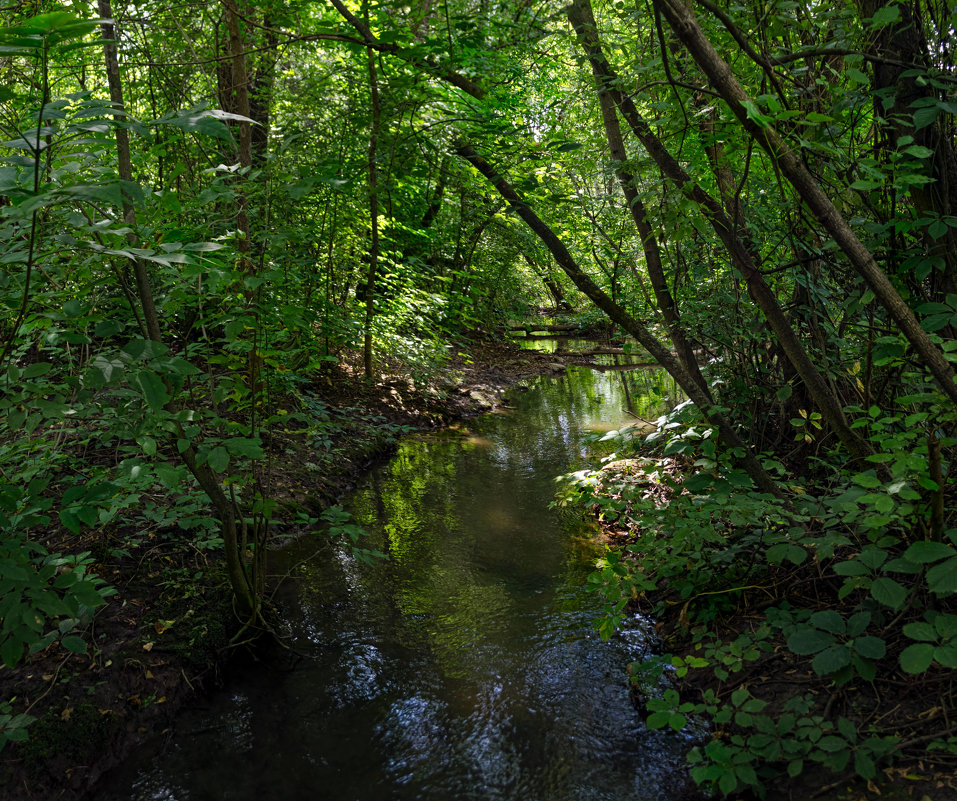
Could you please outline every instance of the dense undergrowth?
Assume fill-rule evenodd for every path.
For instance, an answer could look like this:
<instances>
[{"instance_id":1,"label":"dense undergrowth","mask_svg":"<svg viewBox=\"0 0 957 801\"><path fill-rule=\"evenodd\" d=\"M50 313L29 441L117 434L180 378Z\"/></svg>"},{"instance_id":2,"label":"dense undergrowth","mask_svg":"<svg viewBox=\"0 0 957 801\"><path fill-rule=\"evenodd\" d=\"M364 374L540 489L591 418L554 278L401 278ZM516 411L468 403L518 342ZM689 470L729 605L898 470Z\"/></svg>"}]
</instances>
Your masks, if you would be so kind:
<instances>
[{"instance_id":1,"label":"dense undergrowth","mask_svg":"<svg viewBox=\"0 0 957 801\"><path fill-rule=\"evenodd\" d=\"M955 476L941 473L939 454L953 454L955 417L941 398L938 416L915 410L912 404L935 401L925 393L899 399L892 411L864 410L857 426L876 452L863 463L853 464L824 449L798 474L786 458L763 457L789 492L782 498L755 491L748 477L733 467L688 403L658 421L657 431L645 439L626 430L615 435L617 450L602 468L569 476L563 503L583 503L596 513L614 542L589 580L608 602L607 616L599 622L602 635L609 638L624 619L639 609L658 620L666 653L633 667L633 680L647 710L649 727L699 731L699 743L688 753L691 775L703 788L727 796L749 791L761 797L803 797L824 787L879 787L883 779L905 777L922 793L936 786L941 798L953 797L957 750L953 685L957 660L957 520L953 517ZM792 420L798 443L805 444L806 418Z\"/></svg>"}]
</instances>

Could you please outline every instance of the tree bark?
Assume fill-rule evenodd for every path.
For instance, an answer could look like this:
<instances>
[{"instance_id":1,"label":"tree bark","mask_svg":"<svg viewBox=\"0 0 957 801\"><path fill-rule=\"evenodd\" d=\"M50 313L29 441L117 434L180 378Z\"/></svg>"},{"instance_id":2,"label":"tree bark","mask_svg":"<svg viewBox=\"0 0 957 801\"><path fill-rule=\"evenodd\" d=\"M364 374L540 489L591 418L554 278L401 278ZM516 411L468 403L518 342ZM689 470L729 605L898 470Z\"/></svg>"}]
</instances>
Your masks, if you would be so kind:
<instances>
[{"instance_id":1,"label":"tree bark","mask_svg":"<svg viewBox=\"0 0 957 801\"><path fill-rule=\"evenodd\" d=\"M114 108L114 117L118 120L125 116L125 109L115 36L115 27L112 21L111 0L98 0L99 15L108 22L101 22L104 56L111 103ZM136 259L133 263L138 296L142 311L148 339L159 342L162 337L148 270L144 260ZM133 183L132 165L128 129L118 125L113 129L117 146L117 169L120 179ZM129 224L135 224L135 211L130 203L124 198L122 211L124 219ZM138 246L135 233L131 231L127 236L127 240L131 245Z\"/></svg>"},{"instance_id":2,"label":"tree bark","mask_svg":"<svg viewBox=\"0 0 957 801\"><path fill-rule=\"evenodd\" d=\"M373 335L372 328L374 313L374 299L378 259L380 246L378 220L379 212L377 152L381 112L375 61L376 55L373 47L367 47L367 65L369 80L372 121L369 138L368 157L369 210L371 232L370 237L369 262L365 292L365 308L363 354L365 378L367 382L373 379Z\"/></svg>"},{"instance_id":3,"label":"tree bark","mask_svg":"<svg viewBox=\"0 0 957 801\"><path fill-rule=\"evenodd\" d=\"M884 121L884 131L888 133L886 148L896 151L900 137L910 136L915 144L933 150L933 156L926 160L929 176L936 180L928 184L911 185L908 190L919 216L950 216L957 210L957 154L950 138L943 134L940 118L919 128L914 125L915 102L948 98L920 73L921 69L931 73L929 49L925 34L921 3L894 3L900 19L875 31L867 43L867 50L874 55L872 84L875 115ZM957 292L957 231L948 225L946 231L937 241L924 229L923 238L928 255L942 259L940 300L948 293ZM890 4L890 0L856 0L862 22Z\"/></svg>"},{"instance_id":4,"label":"tree bark","mask_svg":"<svg viewBox=\"0 0 957 801\"><path fill-rule=\"evenodd\" d=\"M529 266L541 280L544 286L551 296L556 309L566 311L570 310L570 305L565 298L560 286L549 273L548 266L539 266L527 253L523 253L523 258Z\"/></svg>"},{"instance_id":5,"label":"tree bark","mask_svg":"<svg viewBox=\"0 0 957 801\"><path fill-rule=\"evenodd\" d=\"M228 578L241 614L248 615L251 620L259 616L259 597L253 590L245 569L239 533L240 515L235 503L227 497L214 471L207 464L199 465L194 447L191 443L179 456L210 500L220 519L220 529L224 542L224 554ZM116 48L114 27L111 21L101 25L105 60L111 99L117 117L126 116ZM144 262L134 261L139 297L145 319L149 338L156 342L163 342L148 274ZM118 172L122 180L132 181L132 166L127 129L117 126L116 131ZM98 0L98 8L101 18L112 20L111 0ZM128 202L123 202L124 219L131 225L137 224L135 210ZM178 438L188 440L180 425L176 422ZM173 401L167 407L169 411L176 411Z\"/></svg>"},{"instance_id":6,"label":"tree bark","mask_svg":"<svg viewBox=\"0 0 957 801\"><path fill-rule=\"evenodd\" d=\"M646 209L637 192L634 178L625 166L628 159L613 97L606 82L607 78L595 61L590 60L604 126L614 168L628 207L639 234L645 258L646 267L658 307L661 313L678 357L685 368L706 395L710 396L710 391L702 374L693 350L684 333L673 297L669 289L662 262L659 244L651 227ZM597 31L590 3L578 0L567 8L567 14L580 39L587 35L586 30Z\"/></svg>"},{"instance_id":7,"label":"tree bark","mask_svg":"<svg viewBox=\"0 0 957 801\"><path fill-rule=\"evenodd\" d=\"M237 5L238 0L224 0L229 41L229 50L231 69L231 106L229 110L246 118L250 117L249 83L244 44ZM239 184L236 189L236 224L239 235L236 241L241 260L242 272L253 272L253 266L248 257L251 249L249 213L249 201L243 184L246 180L246 175L239 176ZM252 141L251 124L247 121L239 121L238 156L240 167L248 170L252 164Z\"/></svg>"}]
</instances>

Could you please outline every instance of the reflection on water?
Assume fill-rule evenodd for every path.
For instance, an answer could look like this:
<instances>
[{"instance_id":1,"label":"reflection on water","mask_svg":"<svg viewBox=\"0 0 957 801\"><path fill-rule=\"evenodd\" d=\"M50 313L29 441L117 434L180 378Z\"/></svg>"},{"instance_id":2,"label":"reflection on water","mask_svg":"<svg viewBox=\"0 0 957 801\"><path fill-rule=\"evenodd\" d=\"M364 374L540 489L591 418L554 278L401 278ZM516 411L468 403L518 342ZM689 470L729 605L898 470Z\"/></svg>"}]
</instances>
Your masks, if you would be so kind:
<instances>
[{"instance_id":1,"label":"reflection on water","mask_svg":"<svg viewBox=\"0 0 957 801\"><path fill-rule=\"evenodd\" d=\"M166 751L144 753L116 778L103 799L329 799L333 801L495 799L514 801L639 801L677 797L673 768L682 761L678 735L645 731L630 702L624 666L642 655L642 636L602 643L590 630L601 604L583 588L595 552L584 525L550 508L556 476L578 466L589 428L632 421L640 392L620 374L579 370L557 379L543 379L514 394L510 414L486 416L456 430L408 438L390 463L373 473L350 501L353 513L370 532L369 546L388 553L391 560L370 566L355 560L347 549L327 548L323 556L295 568L299 581L287 584L281 599L294 650L303 657L292 666L248 665L204 708L184 715ZM301 541L282 556L295 566L316 544ZM668 387L654 386L659 399Z\"/></svg>"}]
</instances>

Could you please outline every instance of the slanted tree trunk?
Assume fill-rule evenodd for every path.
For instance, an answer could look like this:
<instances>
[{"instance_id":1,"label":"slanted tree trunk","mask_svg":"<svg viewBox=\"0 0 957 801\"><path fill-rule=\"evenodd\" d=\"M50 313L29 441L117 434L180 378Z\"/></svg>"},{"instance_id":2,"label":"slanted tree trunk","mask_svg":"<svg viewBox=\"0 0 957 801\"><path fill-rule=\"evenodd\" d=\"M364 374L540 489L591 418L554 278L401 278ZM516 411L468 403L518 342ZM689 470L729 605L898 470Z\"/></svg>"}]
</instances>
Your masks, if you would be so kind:
<instances>
[{"instance_id":1,"label":"slanted tree trunk","mask_svg":"<svg viewBox=\"0 0 957 801\"><path fill-rule=\"evenodd\" d=\"M723 98L746 131L766 152L811 211L841 249L857 273L861 276L890 315L930 372L940 388L953 402L957 403L957 385L954 372L940 348L936 346L868 249L857 236L804 164L799 154L781 137L770 123L760 125L748 115L748 107L755 108L755 104L734 76L727 62L720 56L704 33L690 9L679 0L653 0L655 4L692 57L708 78L714 90Z\"/></svg>"},{"instance_id":2,"label":"slanted tree trunk","mask_svg":"<svg viewBox=\"0 0 957 801\"><path fill-rule=\"evenodd\" d=\"M657 306L661 313L678 357L687 371L699 385L704 393L710 397L710 391L702 375L692 348L686 337L678 316L678 312L665 275L658 241L651 227L646 209L637 192L634 178L625 166L628 159L613 97L606 82L607 78L596 61L592 59L591 64L604 126L614 168L627 204L639 234L645 258L646 267L653 289ZM580 38L586 35L586 29L597 31L590 3L578 1L567 7L567 15Z\"/></svg>"},{"instance_id":3,"label":"slanted tree trunk","mask_svg":"<svg viewBox=\"0 0 957 801\"><path fill-rule=\"evenodd\" d=\"M579 266L560 239L555 234L520 197L505 179L501 176L467 143L458 143L455 151L488 180L550 251L558 264L581 291L614 322L637 340L677 382L706 418L718 431L724 443L731 449L739 454L742 466L760 490L781 497L781 491L723 414L714 406L712 401L681 363L648 329L612 300Z\"/></svg>"},{"instance_id":4,"label":"slanted tree trunk","mask_svg":"<svg viewBox=\"0 0 957 801\"><path fill-rule=\"evenodd\" d=\"M629 96L618 88L618 76L605 58L590 9L590 0L576 0L576 6L582 10L576 30L580 44L588 57L596 77L608 90L633 132L668 179L688 197L696 202L724 245L732 261L744 278L750 295L768 322L786 356L800 376L825 421L854 459L862 460L873 453L872 448L850 428L842 410L842 405L832 392L826 380L814 364L759 269L757 256L747 246L736 225L726 215L722 205L701 188L675 159L641 116Z\"/></svg>"},{"instance_id":5,"label":"slanted tree trunk","mask_svg":"<svg viewBox=\"0 0 957 801\"><path fill-rule=\"evenodd\" d=\"M541 280L545 288L551 296L556 309L566 311L570 310L571 306L566 299L560 285L554 279L550 274L547 266L541 266L526 253L521 254L525 261L533 271Z\"/></svg>"}]
</instances>

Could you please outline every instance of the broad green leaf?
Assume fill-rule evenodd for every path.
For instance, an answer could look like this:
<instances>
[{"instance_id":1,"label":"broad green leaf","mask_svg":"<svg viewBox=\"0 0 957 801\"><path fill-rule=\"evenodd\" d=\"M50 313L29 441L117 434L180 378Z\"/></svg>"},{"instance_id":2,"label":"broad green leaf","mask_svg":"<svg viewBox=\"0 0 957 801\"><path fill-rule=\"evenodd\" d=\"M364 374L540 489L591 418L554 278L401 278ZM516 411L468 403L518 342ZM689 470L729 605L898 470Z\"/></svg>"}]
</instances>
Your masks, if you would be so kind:
<instances>
[{"instance_id":1,"label":"broad green leaf","mask_svg":"<svg viewBox=\"0 0 957 801\"><path fill-rule=\"evenodd\" d=\"M68 650L74 653L85 653L87 649L86 642L81 638L77 636L68 636L61 639L61 645Z\"/></svg>"},{"instance_id":2,"label":"broad green leaf","mask_svg":"<svg viewBox=\"0 0 957 801\"><path fill-rule=\"evenodd\" d=\"M900 666L906 672L912 674L918 674L927 670L930 666L934 657L934 646L928 643L917 643L906 648L900 655Z\"/></svg>"},{"instance_id":3,"label":"broad green leaf","mask_svg":"<svg viewBox=\"0 0 957 801\"><path fill-rule=\"evenodd\" d=\"M870 623L871 617L871 613L867 611L864 611L853 614L847 622L847 634L851 637L856 637L860 636Z\"/></svg>"},{"instance_id":4,"label":"broad green leaf","mask_svg":"<svg viewBox=\"0 0 957 801\"><path fill-rule=\"evenodd\" d=\"M874 779L877 775L877 768L875 763L871 757L866 753L860 750L855 752L854 764L857 775L868 780Z\"/></svg>"},{"instance_id":5,"label":"broad green leaf","mask_svg":"<svg viewBox=\"0 0 957 801\"><path fill-rule=\"evenodd\" d=\"M99 354L93 361L91 367L99 377L99 386L105 386L121 376L125 368L124 363L118 359L111 359Z\"/></svg>"},{"instance_id":6,"label":"broad green leaf","mask_svg":"<svg viewBox=\"0 0 957 801\"><path fill-rule=\"evenodd\" d=\"M925 622L915 622L907 624L903 627L903 633L908 637L913 640L929 642L936 642L939 638L939 633L933 625Z\"/></svg>"},{"instance_id":7,"label":"broad green leaf","mask_svg":"<svg viewBox=\"0 0 957 801\"><path fill-rule=\"evenodd\" d=\"M792 633L787 639L788 648L794 653L801 655L809 655L814 654L834 644L836 639L830 634L811 627L801 627Z\"/></svg>"},{"instance_id":8,"label":"broad green leaf","mask_svg":"<svg viewBox=\"0 0 957 801\"><path fill-rule=\"evenodd\" d=\"M912 544L905 552L903 557L909 561L923 564L938 561L945 558L957 555L957 549L950 545L945 543L929 541L920 541Z\"/></svg>"},{"instance_id":9,"label":"broad green leaf","mask_svg":"<svg viewBox=\"0 0 957 801\"><path fill-rule=\"evenodd\" d=\"M82 523L74 512L69 509L64 509L59 511L58 516L65 527L75 534L79 534L82 530Z\"/></svg>"},{"instance_id":10,"label":"broad green leaf","mask_svg":"<svg viewBox=\"0 0 957 801\"><path fill-rule=\"evenodd\" d=\"M945 613L939 613L934 620L934 627L942 639L947 639L957 637L957 615Z\"/></svg>"},{"instance_id":11,"label":"broad green leaf","mask_svg":"<svg viewBox=\"0 0 957 801\"><path fill-rule=\"evenodd\" d=\"M886 653L886 644L884 640L878 637L872 636L864 636L853 639L853 646L855 651L862 656L869 659L882 659Z\"/></svg>"},{"instance_id":12,"label":"broad green leaf","mask_svg":"<svg viewBox=\"0 0 957 801\"><path fill-rule=\"evenodd\" d=\"M901 15L899 7L895 3L890 3L878 9L871 19L868 27L872 29L888 26L900 19Z\"/></svg>"},{"instance_id":13,"label":"broad green leaf","mask_svg":"<svg viewBox=\"0 0 957 801\"><path fill-rule=\"evenodd\" d=\"M833 565L832 569L836 574L844 576L861 576L866 575L869 571L862 563L856 560L847 560L849 561L840 562Z\"/></svg>"},{"instance_id":14,"label":"broad green leaf","mask_svg":"<svg viewBox=\"0 0 957 801\"><path fill-rule=\"evenodd\" d=\"M74 510L77 517L81 522L87 526L92 527L98 522L99 516L99 507L88 505L78 507Z\"/></svg>"},{"instance_id":15,"label":"broad green leaf","mask_svg":"<svg viewBox=\"0 0 957 801\"><path fill-rule=\"evenodd\" d=\"M63 312L69 317L74 318L83 314L86 308L86 304L77 299L73 299L66 302L63 307Z\"/></svg>"},{"instance_id":16,"label":"broad green leaf","mask_svg":"<svg viewBox=\"0 0 957 801\"><path fill-rule=\"evenodd\" d=\"M645 722L647 727L650 729L661 729L668 725L670 720L671 715L670 712L664 711L657 711L648 716Z\"/></svg>"},{"instance_id":17,"label":"broad green leaf","mask_svg":"<svg viewBox=\"0 0 957 801\"><path fill-rule=\"evenodd\" d=\"M98 321L94 328L94 335L98 337L110 337L121 331L125 326L121 321L112 319Z\"/></svg>"},{"instance_id":18,"label":"broad green leaf","mask_svg":"<svg viewBox=\"0 0 957 801\"><path fill-rule=\"evenodd\" d=\"M217 446L210 451L207 458L207 462L212 470L218 473L224 472L228 466L230 457L229 452L223 446Z\"/></svg>"},{"instance_id":19,"label":"broad green leaf","mask_svg":"<svg viewBox=\"0 0 957 801\"><path fill-rule=\"evenodd\" d=\"M817 628L836 634L844 634L846 626L843 617L837 612L833 610L825 610L811 615L809 622Z\"/></svg>"},{"instance_id":20,"label":"broad green leaf","mask_svg":"<svg viewBox=\"0 0 957 801\"><path fill-rule=\"evenodd\" d=\"M812 661L812 668L820 675L826 675L840 670L850 664L850 652L846 645L841 644L837 644L829 647L818 654Z\"/></svg>"},{"instance_id":21,"label":"broad green leaf","mask_svg":"<svg viewBox=\"0 0 957 801\"><path fill-rule=\"evenodd\" d=\"M946 561L931 568L927 573L927 583L933 593L940 595L949 595L957 592L957 557L952 557Z\"/></svg>"},{"instance_id":22,"label":"broad green leaf","mask_svg":"<svg viewBox=\"0 0 957 801\"><path fill-rule=\"evenodd\" d=\"M848 748L848 742L839 736L831 735L825 735L816 743L817 747L822 750L831 753L843 750Z\"/></svg>"},{"instance_id":23,"label":"broad green leaf","mask_svg":"<svg viewBox=\"0 0 957 801\"><path fill-rule=\"evenodd\" d=\"M751 100L744 100L741 104L745 110L747 118L762 128L766 129L770 127L771 119L761 112L758 106Z\"/></svg>"},{"instance_id":24,"label":"broad green leaf","mask_svg":"<svg viewBox=\"0 0 957 801\"><path fill-rule=\"evenodd\" d=\"M47 362L39 362L27 366L22 373L22 379L32 379L44 375L52 369L52 364Z\"/></svg>"},{"instance_id":25,"label":"broad green leaf","mask_svg":"<svg viewBox=\"0 0 957 801\"><path fill-rule=\"evenodd\" d=\"M181 485L184 477L183 473L184 469L165 462L160 462L154 465L154 471L161 482L169 489L174 489Z\"/></svg>"},{"instance_id":26,"label":"broad green leaf","mask_svg":"<svg viewBox=\"0 0 957 801\"><path fill-rule=\"evenodd\" d=\"M719 775L718 784L719 789L724 796L729 796L738 789L738 781L734 773L730 770L726 770Z\"/></svg>"},{"instance_id":27,"label":"broad green leaf","mask_svg":"<svg viewBox=\"0 0 957 801\"><path fill-rule=\"evenodd\" d=\"M934 652L934 658L941 666L949 669L953 669L957 668L957 646L951 645L943 645L935 647Z\"/></svg>"},{"instance_id":28,"label":"broad green leaf","mask_svg":"<svg viewBox=\"0 0 957 801\"><path fill-rule=\"evenodd\" d=\"M253 459L259 459L264 458L264 452L259 441L255 439L236 437L225 440L223 444L232 456L245 457Z\"/></svg>"},{"instance_id":29,"label":"broad green leaf","mask_svg":"<svg viewBox=\"0 0 957 801\"><path fill-rule=\"evenodd\" d=\"M154 412L158 412L164 409L170 398L169 394L164 383L160 377L151 371L145 370L141 370L137 375L137 380L142 390L150 408Z\"/></svg>"},{"instance_id":30,"label":"broad green leaf","mask_svg":"<svg viewBox=\"0 0 957 801\"><path fill-rule=\"evenodd\" d=\"M860 473L853 476L852 480L860 486L871 489L881 486L881 482L871 470L865 473Z\"/></svg>"},{"instance_id":31,"label":"broad green leaf","mask_svg":"<svg viewBox=\"0 0 957 801\"><path fill-rule=\"evenodd\" d=\"M72 586L70 591L72 595L80 603L86 606L93 608L103 605L106 601L91 581L81 581Z\"/></svg>"},{"instance_id":32,"label":"broad green leaf","mask_svg":"<svg viewBox=\"0 0 957 801\"><path fill-rule=\"evenodd\" d=\"M837 728L840 734L850 743L857 743L857 731L853 723L848 719L844 717L839 717L837 723Z\"/></svg>"},{"instance_id":33,"label":"broad green leaf","mask_svg":"<svg viewBox=\"0 0 957 801\"><path fill-rule=\"evenodd\" d=\"M880 603L885 605L895 610L899 609L907 598L908 590L895 580L887 577L881 577L874 580L871 586L870 590L872 597Z\"/></svg>"},{"instance_id":34,"label":"broad green leaf","mask_svg":"<svg viewBox=\"0 0 957 801\"><path fill-rule=\"evenodd\" d=\"M941 109L936 106L919 108L913 115L914 128L919 130L932 124L936 121L940 113Z\"/></svg>"},{"instance_id":35,"label":"broad green leaf","mask_svg":"<svg viewBox=\"0 0 957 801\"><path fill-rule=\"evenodd\" d=\"M24 646L22 642L13 636L8 636L0 645L0 657L8 668L12 669L16 666L23 654L24 650Z\"/></svg>"}]
</instances>

